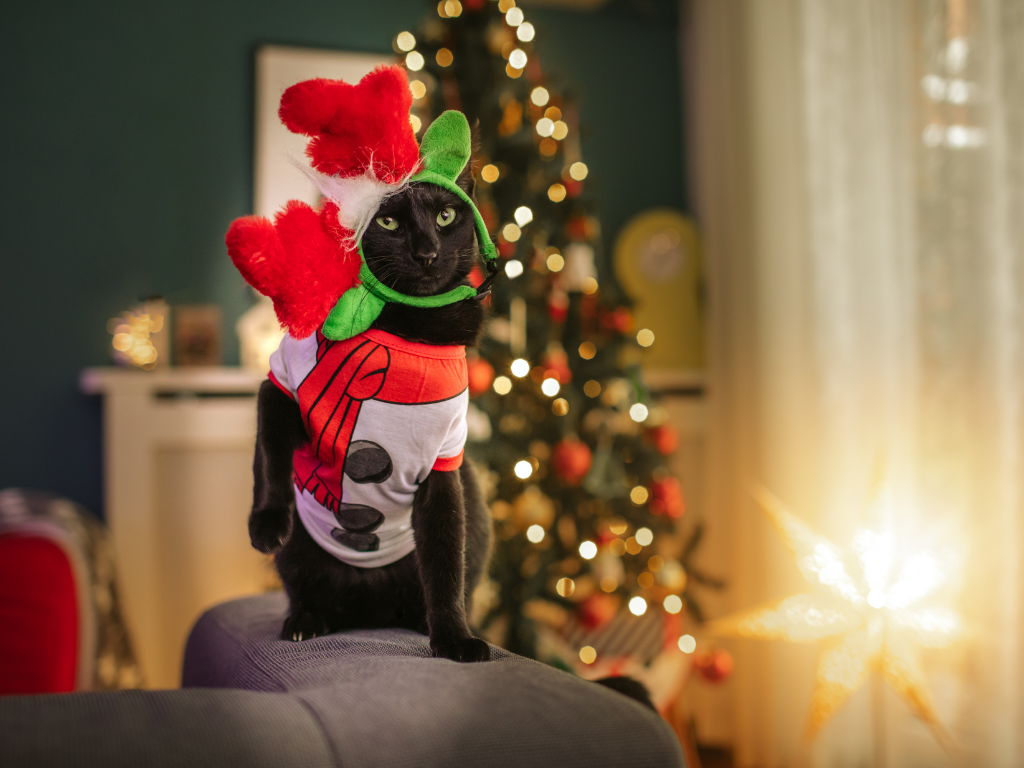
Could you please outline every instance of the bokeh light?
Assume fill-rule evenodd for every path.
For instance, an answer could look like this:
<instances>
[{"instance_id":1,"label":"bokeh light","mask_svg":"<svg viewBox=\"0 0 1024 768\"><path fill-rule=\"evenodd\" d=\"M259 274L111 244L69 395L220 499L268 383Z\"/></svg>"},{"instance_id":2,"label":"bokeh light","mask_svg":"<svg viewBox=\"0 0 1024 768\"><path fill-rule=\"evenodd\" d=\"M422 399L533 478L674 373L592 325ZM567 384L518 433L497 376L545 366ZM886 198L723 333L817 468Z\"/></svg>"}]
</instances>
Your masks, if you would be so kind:
<instances>
[{"instance_id":1,"label":"bokeh light","mask_svg":"<svg viewBox=\"0 0 1024 768\"><path fill-rule=\"evenodd\" d=\"M588 360L592 359L596 353L596 346L591 342L587 341L580 344L578 351L581 358Z\"/></svg>"},{"instance_id":2,"label":"bokeh light","mask_svg":"<svg viewBox=\"0 0 1024 768\"><path fill-rule=\"evenodd\" d=\"M629 610L633 615L640 616L646 612L647 608L647 603L645 599L639 596L632 597L628 604Z\"/></svg>"},{"instance_id":3,"label":"bokeh light","mask_svg":"<svg viewBox=\"0 0 1024 768\"><path fill-rule=\"evenodd\" d=\"M552 272L558 272L562 270L565 263L564 259L560 253L556 252L548 255L546 262L547 268Z\"/></svg>"},{"instance_id":4,"label":"bokeh light","mask_svg":"<svg viewBox=\"0 0 1024 768\"><path fill-rule=\"evenodd\" d=\"M601 391L601 383L595 380L589 380L584 385L584 393L589 397L593 398L598 396Z\"/></svg>"},{"instance_id":5,"label":"bokeh light","mask_svg":"<svg viewBox=\"0 0 1024 768\"><path fill-rule=\"evenodd\" d=\"M512 382L508 377L502 376L498 376L493 383L494 390L500 395L504 395L511 391L512 387Z\"/></svg>"},{"instance_id":6,"label":"bokeh light","mask_svg":"<svg viewBox=\"0 0 1024 768\"><path fill-rule=\"evenodd\" d=\"M447 67L451 65L453 61L453 54L449 49L442 47L437 51L436 58L437 64L442 67Z\"/></svg>"},{"instance_id":7,"label":"bokeh light","mask_svg":"<svg viewBox=\"0 0 1024 768\"><path fill-rule=\"evenodd\" d=\"M686 634L680 637L678 641L678 646L682 652L689 654L693 653L696 648L696 640L692 635Z\"/></svg>"},{"instance_id":8,"label":"bokeh light","mask_svg":"<svg viewBox=\"0 0 1024 768\"><path fill-rule=\"evenodd\" d=\"M411 114L409 119L414 133L418 133L422 126L422 121L417 115Z\"/></svg>"},{"instance_id":9,"label":"bokeh light","mask_svg":"<svg viewBox=\"0 0 1024 768\"><path fill-rule=\"evenodd\" d=\"M546 396L552 397L558 394L560 387L559 380L552 378L547 378L542 382L541 389Z\"/></svg>"},{"instance_id":10,"label":"bokeh light","mask_svg":"<svg viewBox=\"0 0 1024 768\"><path fill-rule=\"evenodd\" d=\"M558 416L565 416L568 412L569 408L567 399L562 398L558 398L552 402L552 412Z\"/></svg>"},{"instance_id":11,"label":"bokeh light","mask_svg":"<svg viewBox=\"0 0 1024 768\"><path fill-rule=\"evenodd\" d=\"M529 541L534 544L539 543L545 538L545 531L543 527L537 524L533 524L527 529L526 536Z\"/></svg>"},{"instance_id":12,"label":"bokeh light","mask_svg":"<svg viewBox=\"0 0 1024 768\"><path fill-rule=\"evenodd\" d=\"M497 181L500 175L500 172L497 166L493 164L486 164L481 171L481 178L488 183L493 183Z\"/></svg>"},{"instance_id":13,"label":"bokeh light","mask_svg":"<svg viewBox=\"0 0 1024 768\"><path fill-rule=\"evenodd\" d=\"M424 97L426 93L426 86L422 81L415 79L410 82L410 90L414 99L420 99Z\"/></svg>"},{"instance_id":14,"label":"bokeh light","mask_svg":"<svg viewBox=\"0 0 1024 768\"><path fill-rule=\"evenodd\" d=\"M629 413L630 417L636 422L641 423L647 419L649 412L647 407L639 402L630 407Z\"/></svg>"},{"instance_id":15,"label":"bokeh light","mask_svg":"<svg viewBox=\"0 0 1024 768\"><path fill-rule=\"evenodd\" d=\"M518 27L516 34L517 38L521 41L526 42L533 41L535 34L535 28L530 22L523 22Z\"/></svg>"},{"instance_id":16,"label":"bokeh light","mask_svg":"<svg viewBox=\"0 0 1024 768\"><path fill-rule=\"evenodd\" d=\"M522 262L516 259L511 259L505 263L505 271L508 278L513 279L523 274L524 268Z\"/></svg>"},{"instance_id":17,"label":"bokeh light","mask_svg":"<svg viewBox=\"0 0 1024 768\"><path fill-rule=\"evenodd\" d=\"M511 7L506 13L505 18L507 23L511 26L516 27L523 23L524 17L522 10L516 7Z\"/></svg>"},{"instance_id":18,"label":"bokeh light","mask_svg":"<svg viewBox=\"0 0 1024 768\"><path fill-rule=\"evenodd\" d=\"M535 126L535 129L540 136L545 137L551 136L554 126L554 122L547 117L543 117L538 120Z\"/></svg>"},{"instance_id":19,"label":"bokeh light","mask_svg":"<svg viewBox=\"0 0 1024 768\"><path fill-rule=\"evenodd\" d=\"M519 460L514 467L514 474L520 479L524 480L529 478L533 472L533 468L531 462L524 460Z\"/></svg>"},{"instance_id":20,"label":"bokeh light","mask_svg":"<svg viewBox=\"0 0 1024 768\"><path fill-rule=\"evenodd\" d=\"M639 344L644 347L649 347L654 343L655 337L654 333L648 329L641 329L637 334L636 338L638 343Z\"/></svg>"},{"instance_id":21,"label":"bokeh light","mask_svg":"<svg viewBox=\"0 0 1024 768\"><path fill-rule=\"evenodd\" d=\"M648 546L653 542L654 536L652 530L646 527L641 527L636 531L635 538L641 546Z\"/></svg>"},{"instance_id":22,"label":"bokeh light","mask_svg":"<svg viewBox=\"0 0 1024 768\"><path fill-rule=\"evenodd\" d=\"M562 140L566 138L568 134L568 126L563 120L557 120L553 122L551 137L557 140Z\"/></svg>"},{"instance_id":23,"label":"bokeh light","mask_svg":"<svg viewBox=\"0 0 1024 768\"><path fill-rule=\"evenodd\" d=\"M502 230L502 235L507 242L517 242L520 238L522 233L520 227L514 223L507 223Z\"/></svg>"},{"instance_id":24,"label":"bokeh light","mask_svg":"<svg viewBox=\"0 0 1024 768\"><path fill-rule=\"evenodd\" d=\"M667 595L663 602L663 607L665 611L671 614L677 614L682 610L683 604L681 598L676 595Z\"/></svg>"},{"instance_id":25,"label":"bokeh light","mask_svg":"<svg viewBox=\"0 0 1024 768\"><path fill-rule=\"evenodd\" d=\"M596 543L588 540L581 543L578 549L580 556L584 559L588 560L592 559L596 556L598 549Z\"/></svg>"},{"instance_id":26,"label":"bokeh light","mask_svg":"<svg viewBox=\"0 0 1024 768\"><path fill-rule=\"evenodd\" d=\"M572 164L569 169L569 174L572 179L578 181L584 180L588 174L588 168L586 164L578 161Z\"/></svg>"},{"instance_id":27,"label":"bokeh light","mask_svg":"<svg viewBox=\"0 0 1024 768\"><path fill-rule=\"evenodd\" d=\"M647 502L649 494L647 489L643 485L638 485L631 489L630 496L631 500L635 505L640 506Z\"/></svg>"},{"instance_id":28,"label":"bokeh light","mask_svg":"<svg viewBox=\"0 0 1024 768\"><path fill-rule=\"evenodd\" d=\"M521 227L525 226L533 220L533 212L528 206L519 206L514 213L514 217L518 225Z\"/></svg>"},{"instance_id":29,"label":"bokeh light","mask_svg":"<svg viewBox=\"0 0 1024 768\"><path fill-rule=\"evenodd\" d=\"M407 31L403 31L396 36L395 44L398 49L403 52L408 52L413 50L416 45L416 40L413 34Z\"/></svg>"},{"instance_id":30,"label":"bokeh light","mask_svg":"<svg viewBox=\"0 0 1024 768\"><path fill-rule=\"evenodd\" d=\"M592 646L585 646L580 649L579 654L580 660L585 664L592 664L597 659L597 652Z\"/></svg>"},{"instance_id":31,"label":"bokeh light","mask_svg":"<svg viewBox=\"0 0 1024 768\"><path fill-rule=\"evenodd\" d=\"M585 277L581 282L580 288L583 293L589 295L595 294L599 286L597 280L592 277Z\"/></svg>"},{"instance_id":32,"label":"bokeh light","mask_svg":"<svg viewBox=\"0 0 1024 768\"><path fill-rule=\"evenodd\" d=\"M553 183L548 190L548 196L550 200L557 203L565 199L566 195L566 188L560 183Z\"/></svg>"},{"instance_id":33,"label":"bokeh light","mask_svg":"<svg viewBox=\"0 0 1024 768\"><path fill-rule=\"evenodd\" d=\"M509 65L517 69L523 69L526 65L528 59L526 53L521 49L518 48L513 50L509 57Z\"/></svg>"},{"instance_id":34,"label":"bokeh light","mask_svg":"<svg viewBox=\"0 0 1024 768\"><path fill-rule=\"evenodd\" d=\"M412 71L418 71L422 69L425 63L424 57L417 51L411 51L406 55L405 62L407 68Z\"/></svg>"},{"instance_id":35,"label":"bokeh light","mask_svg":"<svg viewBox=\"0 0 1024 768\"><path fill-rule=\"evenodd\" d=\"M563 597L569 597L575 592L575 583L571 578L563 577L556 582L556 593Z\"/></svg>"},{"instance_id":36,"label":"bokeh light","mask_svg":"<svg viewBox=\"0 0 1024 768\"><path fill-rule=\"evenodd\" d=\"M521 378L526 376L530 370L530 365L528 361L522 358L517 358L511 363L510 368L511 371L516 377Z\"/></svg>"},{"instance_id":37,"label":"bokeh light","mask_svg":"<svg viewBox=\"0 0 1024 768\"><path fill-rule=\"evenodd\" d=\"M550 95L547 89L541 86L533 88L530 98L532 103L536 106L541 107L548 103Z\"/></svg>"}]
</instances>

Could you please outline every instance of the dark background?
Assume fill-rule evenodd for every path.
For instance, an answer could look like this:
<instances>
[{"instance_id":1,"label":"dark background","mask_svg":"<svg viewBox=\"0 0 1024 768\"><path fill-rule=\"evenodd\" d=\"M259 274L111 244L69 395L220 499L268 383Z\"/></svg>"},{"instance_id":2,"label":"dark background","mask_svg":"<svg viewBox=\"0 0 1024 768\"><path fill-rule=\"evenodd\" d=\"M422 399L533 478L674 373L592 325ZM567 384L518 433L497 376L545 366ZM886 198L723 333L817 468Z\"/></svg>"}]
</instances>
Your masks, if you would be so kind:
<instances>
[{"instance_id":1,"label":"dark background","mask_svg":"<svg viewBox=\"0 0 1024 768\"><path fill-rule=\"evenodd\" d=\"M252 303L251 295L227 257L222 238L231 219L252 212L253 54L259 43L390 53L393 35L415 26L436 4L419 0L272 2L265 0L181 0L170 2L129 2L22 3L19 9L6 8L0 30L1 104L0 143L5 149L0 207L2 268L0 272L0 358L7 368L0 380L0 487L19 486L57 492L102 515L102 402L79 393L77 379L83 367L110 364L107 321L146 295L163 294L171 304L213 302L223 307L225 364L238 364L235 319ZM652 205L686 208L676 6L668 0L614 0L594 13L577 13L524 6L525 16L537 26L536 44L544 70L580 93L584 159L591 170L587 186L598 195L606 251L625 220Z\"/></svg>"}]
</instances>

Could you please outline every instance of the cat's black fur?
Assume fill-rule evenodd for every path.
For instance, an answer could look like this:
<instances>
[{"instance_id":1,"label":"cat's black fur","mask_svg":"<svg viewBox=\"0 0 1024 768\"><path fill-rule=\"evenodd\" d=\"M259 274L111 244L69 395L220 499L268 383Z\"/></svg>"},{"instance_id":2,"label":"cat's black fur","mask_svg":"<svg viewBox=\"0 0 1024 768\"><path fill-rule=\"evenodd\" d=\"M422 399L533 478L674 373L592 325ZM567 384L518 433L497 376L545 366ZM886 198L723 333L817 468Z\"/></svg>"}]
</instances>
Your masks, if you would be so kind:
<instances>
[{"instance_id":1,"label":"cat's black fur","mask_svg":"<svg viewBox=\"0 0 1024 768\"><path fill-rule=\"evenodd\" d=\"M473 591L484 572L489 555L491 531L489 516L472 466L465 462L458 471L431 471L415 495L412 516L416 549L399 561L379 568L358 568L339 561L315 543L297 517L292 479L292 453L308 440L298 405L269 381L262 385L258 399L258 431L254 462L254 503L248 524L252 545L262 552L272 552L292 609L282 628L283 639L302 640L350 628L401 627L429 633L433 655L460 661L489 660L488 644L472 635L467 620ZM392 232L372 221L362 240L367 266L383 283L407 295L435 295L465 283L478 251L473 213L456 195L432 184L414 184L383 202L375 216L396 219L400 226ZM424 309L388 302L372 327L415 341L441 345L475 345L483 317L482 303L471 299L439 308ZM472 196L473 180L468 163L457 183ZM435 217L449 205L457 217L445 227L439 226Z\"/></svg>"}]
</instances>

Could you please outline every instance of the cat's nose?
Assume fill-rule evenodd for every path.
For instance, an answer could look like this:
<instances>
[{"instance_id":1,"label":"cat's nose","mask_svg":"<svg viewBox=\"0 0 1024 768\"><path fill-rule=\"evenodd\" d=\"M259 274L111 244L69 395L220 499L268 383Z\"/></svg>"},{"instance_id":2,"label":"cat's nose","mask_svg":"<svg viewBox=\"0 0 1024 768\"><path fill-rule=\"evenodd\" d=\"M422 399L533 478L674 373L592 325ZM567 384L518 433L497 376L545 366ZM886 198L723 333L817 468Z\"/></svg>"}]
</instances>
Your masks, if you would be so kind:
<instances>
[{"instance_id":1,"label":"cat's nose","mask_svg":"<svg viewBox=\"0 0 1024 768\"><path fill-rule=\"evenodd\" d=\"M422 263L424 268L426 269L430 268L437 256L437 252L431 252L427 253L419 253L415 254L415 258Z\"/></svg>"}]
</instances>

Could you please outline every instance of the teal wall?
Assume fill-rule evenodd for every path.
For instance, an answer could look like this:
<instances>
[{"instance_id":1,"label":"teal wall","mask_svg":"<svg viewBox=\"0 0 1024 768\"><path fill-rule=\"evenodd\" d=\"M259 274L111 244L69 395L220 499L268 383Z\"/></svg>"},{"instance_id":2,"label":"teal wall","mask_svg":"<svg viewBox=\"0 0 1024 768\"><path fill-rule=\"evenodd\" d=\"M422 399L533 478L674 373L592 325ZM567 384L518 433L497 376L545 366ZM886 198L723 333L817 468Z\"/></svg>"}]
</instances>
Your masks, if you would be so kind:
<instances>
[{"instance_id":1,"label":"teal wall","mask_svg":"<svg viewBox=\"0 0 1024 768\"><path fill-rule=\"evenodd\" d=\"M253 50L262 42L387 53L394 33L415 26L431 5L415 0L389 2L229 0L133 2L26 2L5 11L0 31L3 173L0 183L0 328L0 358L7 368L0 380L0 486L34 487L64 495L102 512L101 403L77 392L79 370L109 363L107 320L143 296L162 293L172 304L216 302L225 309L226 363L237 363L234 321L252 299L226 256L222 237L231 219L250 212L252 191L252 134ZM536 25L541 62L581 93L585 157L591 169L590 189L599 192L606 244L633 213L657 204L686 208L675 10L669 0L616 0L594 15L525 8Z\"/></svg>"}]
</instances>

